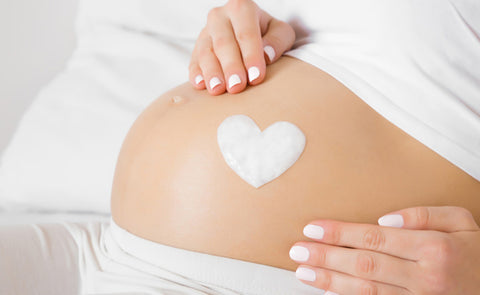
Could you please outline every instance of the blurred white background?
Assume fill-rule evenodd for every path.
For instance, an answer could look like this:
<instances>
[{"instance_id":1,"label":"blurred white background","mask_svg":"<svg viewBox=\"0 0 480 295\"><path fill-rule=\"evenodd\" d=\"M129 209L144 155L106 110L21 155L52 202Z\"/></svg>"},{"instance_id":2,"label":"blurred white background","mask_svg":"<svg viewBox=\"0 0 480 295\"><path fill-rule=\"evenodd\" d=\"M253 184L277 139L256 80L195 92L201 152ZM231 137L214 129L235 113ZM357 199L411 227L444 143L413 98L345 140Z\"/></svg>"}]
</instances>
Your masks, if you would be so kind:
<instances>
[{"instance_id":1,"label":"blurred white background","mask_svg":"<svg viewBox=\"0 0 480 295\"><path fill-rule=\"evenodd\" d=\"M78 0L0 0L0 134L0 154L1 154L12 135L23 113L42 86L47 84L64 66L75 45L74 24Z\"/></svg>"}]
</instances>

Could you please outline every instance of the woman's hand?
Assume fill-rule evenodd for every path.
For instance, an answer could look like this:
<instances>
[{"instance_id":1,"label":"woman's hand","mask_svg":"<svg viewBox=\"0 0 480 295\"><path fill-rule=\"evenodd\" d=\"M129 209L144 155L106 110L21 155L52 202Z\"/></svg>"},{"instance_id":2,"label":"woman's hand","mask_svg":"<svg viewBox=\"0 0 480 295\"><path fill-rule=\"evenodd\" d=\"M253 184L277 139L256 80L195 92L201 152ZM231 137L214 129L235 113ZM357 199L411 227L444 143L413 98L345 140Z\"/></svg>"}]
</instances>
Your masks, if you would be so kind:
<instances>
[{"instance_id":1,"label":"woman's hand","mask_svg":"<svg viewBox=\"0 0 480 295\"><path fill-rule=\"evenodd\" d=\"M390 227L365 224L346 223L330 220L316 220L305 227L304 234L317 242L297 242L290 252L292 259L303 264L296 270L297 277L305 283L329 291L325 294L358 295L394 295L420 294L424 295L451 294L480 294L480 229L469 211L461 207L445 207L415 207L391 213L379 219L379 224Z\"/></svg>"},{"instance_id":2,"label":"woman's hand","mask_svg":"<svg viewBox=\"0 0 480 295\"><path fill-rule=\"evenodd\" d=\"M206 27L201 32L196 42L189 67L189 79L196 89L202 89L207 88L210 94L215 95L222 94L226 90L231 93L238 93L245 89L247 82L247 77L250 85L256 85L262 82L265 76L266 65L274 62L287 50L291 48L296 35L290 25L274 18L259 8L252 0L230 0L226 5L212 9L209 13Z\"/></svg>"}]
</instances>

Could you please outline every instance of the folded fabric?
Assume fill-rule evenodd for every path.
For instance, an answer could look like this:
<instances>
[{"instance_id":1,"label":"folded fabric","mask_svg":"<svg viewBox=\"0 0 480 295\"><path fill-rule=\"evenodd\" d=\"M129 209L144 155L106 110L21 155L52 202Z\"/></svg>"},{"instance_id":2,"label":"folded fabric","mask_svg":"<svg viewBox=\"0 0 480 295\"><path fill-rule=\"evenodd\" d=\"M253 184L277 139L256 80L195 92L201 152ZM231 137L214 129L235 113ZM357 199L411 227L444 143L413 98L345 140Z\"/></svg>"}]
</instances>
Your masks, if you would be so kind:
<instances>
[{"instance_id":1,"label":"folded fabric","mask_svg":"<svg viewBox=\"0 0 480 295\"><path fill-rule=\"evenodd\" d=\"M226 0L180 0L167 2L155 0L81 0L78 17L76 21L77 47L63 72L42 90L24 115L11 142L0 159L0 206L7 210L44 210L109 212L110 190L117 157L123 140L129 128L141 111L151 102L165 91L188 80L188 65L195 40L206 22L208 12L212 7L223 5ZM258 3L276 16L286 13L284 1L265 0Z\"/></svg>"},{"instance_id":2,"label":"folded fabric","mask_svg":"<svg viewBox=\"0 0 480 295\"><path fill-rule=\"evenodd\" d=\"M77 25L78 46L63 72L41 91L24 115L11 142L2 156L0 170L0 206L8 210L25 210L29 209L109 212L110 189L117 156L123 140L130 126L141 111L153 100L166 90L188 79L187 71L190 54L194 44L194 39L179 39L169 36L141 31L139 26L128 26L128 22L113 22L108 18L118 17L115 11L109 11L97 1L82 1ZM111 7L128 8L131 1L119 1Z\"/></svg>"},{"instance_id":3,"label":"folded fabric","mask_svg":"<svg viewBox=\"0 0 480 295\"><path fill-rule=\"evenodd\" d=\"M229 295L323 295L324 291L302 283L295 276L295 272L260 264L180 249L153 242L134 235L121 228L112 221L94 221L90 222L70 222L0 226L0 294L47 294L51 295L78 294L124 294Z\"/></svg>"}]
</instances>

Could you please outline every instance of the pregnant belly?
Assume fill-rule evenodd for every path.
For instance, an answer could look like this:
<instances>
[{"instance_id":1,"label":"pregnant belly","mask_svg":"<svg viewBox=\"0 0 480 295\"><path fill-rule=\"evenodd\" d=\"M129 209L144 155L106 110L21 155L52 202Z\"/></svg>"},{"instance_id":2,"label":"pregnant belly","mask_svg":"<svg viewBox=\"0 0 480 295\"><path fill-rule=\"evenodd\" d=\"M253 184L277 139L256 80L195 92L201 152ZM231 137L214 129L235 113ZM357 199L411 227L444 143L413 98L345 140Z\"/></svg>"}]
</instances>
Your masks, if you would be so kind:
<instances>
[{"instance_id":1,"label":"pregnant belly","mask_svg":"<svg viewBox=\"0 0 480 295\"><path fill-rule=\"evenodd\" d=\"M304 240L302 229L309 221L326 218L355 222L376 223L377 218L390 211L412 206L427 205L457 205L470 209L479 222L480 212L480 183L388 122L337 81L318 69L297 60L285 57L269 68L267 80L262 84L235 95L210 96L204 91L197 91L185 83L161 96L142 113L132 127L125 140L118 160L112 192L112 216L116 223L135 235L170 246L294 270L297 266L288 257L289 248L297 241ZM251 117L262 130L277 121L288 121L299 127L306 136L305 151L294 165L276 179L257 189L240 178L226 163L217 144L217 129L224 119L237 113Z\"/></svg>"}]
</instances>

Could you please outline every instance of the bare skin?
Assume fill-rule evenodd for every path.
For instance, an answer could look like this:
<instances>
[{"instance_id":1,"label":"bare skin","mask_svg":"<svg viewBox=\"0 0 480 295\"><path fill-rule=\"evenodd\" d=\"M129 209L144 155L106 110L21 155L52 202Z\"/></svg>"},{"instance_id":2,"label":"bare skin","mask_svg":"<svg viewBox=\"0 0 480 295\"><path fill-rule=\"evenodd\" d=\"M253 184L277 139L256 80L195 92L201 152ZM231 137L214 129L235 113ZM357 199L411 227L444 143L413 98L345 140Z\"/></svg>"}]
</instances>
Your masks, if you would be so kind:
<instances>
[{"instance_id":1,"label":"bare skin","mask_svg":"<svg viewBox=\"0 0 480 295\"><path fill-rule=\"evenodd\" d=\"M464 207L472 213L477 223L480 223L480 183L382 117L340 83L319 69L292 58L284 57L268 67L268 74L262 83L235 95L227 93L216 96L193 89L187 82L164 94L149 106L136 121L125 140L118 160L112 195L112 215L115 222L133 234L160 243L184 249L264 264L295 271L298 265L287 254L294 243L306 239L302 234L303 227L311 221L319 218L350 222L376 224L378 218L386 213L414 206L432 206L451 205ZM296 124L306 135L307 141L304 153L294 165L277 179L256 190L237 176L226 164L219 150L216 139L216 129L225 118L235 114L249 115L262 130L277 120L285 120Z\"/></svg>"},{"instance_id":2,"label":"bare skin","mask_svg":"<svg viewBox=\"0 0 480 295\"><path fill-rule=\"evenodd\" d=\"M304 186L286 185L270 185L270 191L264 190L263 202L251 197L259 192L240 189L245 195L222 191L237 188L237 184L208 192L218 195L239 197L243 202L236 207L208 196L206 205L195 207L209 213L199 215L203 225L206 218L213 227L207 231L203 228L185 233L196 236L194 247L186 243L186 238L177 238L178 247L189 245L195 250L287 268L291 267L282 260L282 245L295 235L290 230L300 231L296 222L311 214L320 214L305 229L314 226L316 235L307 230L303 233L314 241L297 241L290 250L290 258L300 264L295 275L304 283L329 291L324 295L351 294L475 294L480 287L479 251L480 231L478 224L478 183L424 147L384 121L378 121L372 111L358 105L358 99L326 75L312 73L301 65L281 59L283 69L292 71L287 75L278 75L263 89L239 97L251 101L249 107L242 105L243 109L250 111L254 108L260 112L261 120L289 114L284 107L291 105L293 118L309 128L311 145L319 150L319 155L307 154L309 163L296 168L297 173L290 177L282 176L284 182L294 182ZM263 83L269 65L279 60L280 56L294 44L295 32L290 24L274 18L250 0L230 0L223 6L214 8L208 13L207 22L196 41L189 67L189 82L198 90L206 89L210 95L219 95L227 91L233 95ZM388 215L378 219L379 225L367 224L377 210L403 204L418 206L382 213ZM293 202L274 200L276 195L284 196L288 194L306 207ZM302 118L299 113L311 108L314 117ZM177 105L187 102L184 98L175 95L174 101ZM198 151L185 154L188 159L194 155L199 155ZM270 111L262 101L276 106ZM184 179L197 175L187 171ZM231 208L248 209L243 214ZM174 242L172 238L163 236L163 241ZM181 216L195 216L194 210ZM216 237L210 230L221 230ZM260 104L251 100L261 96ZM316 103L305 102L311 98L317 99ZM176 89L181 93L186 93L182 86ZM295 77L303 80L290 84ZM187 208L192 205L187 201L182 204ZM453 203L460 206L437 206ZM279 72L278 67L273 67L273 73ZM331 114L341 114L336 119ZM226 111L223 105L219 113ZM230 243L220 239L231 239ZM207 236L199 237L205 231ZM207 242L217 242L213 246Z\"/></svg>"}]
</instances>

